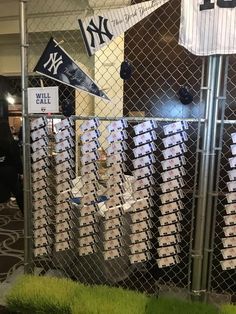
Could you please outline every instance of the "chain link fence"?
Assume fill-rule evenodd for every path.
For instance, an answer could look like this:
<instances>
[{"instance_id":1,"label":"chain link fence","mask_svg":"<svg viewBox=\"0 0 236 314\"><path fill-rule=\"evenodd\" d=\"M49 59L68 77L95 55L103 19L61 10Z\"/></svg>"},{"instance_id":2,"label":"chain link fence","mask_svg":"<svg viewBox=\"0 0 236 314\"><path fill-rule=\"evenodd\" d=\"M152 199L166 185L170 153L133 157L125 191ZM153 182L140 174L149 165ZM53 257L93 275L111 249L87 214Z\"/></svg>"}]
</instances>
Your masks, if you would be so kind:
<instances>
[{"instance_id":1,"label":"chain link fence","mask_svg":"<svg viewBox=\"0 0 236 314\"><path fill-rule=\"evenodd\" d=\"M204 113L205 101L201 92L204 86L205 72L205 60L194 56L177 44L180 19L180 1L171 0L91 57L87 56L77 21L106 9L138 3L143 1L119 1L119 5L106 1L68 1L62 0L37 2L32 0L27 2L28 58L28 87L51 86L59 85L59 100L61 108L66 102L72 106L73 119L69 120L61 115L49 116L44 120L45 115L30 116L30 123L41 117L42 126L47 123L48 133L43 144L47 149L42 160L47 161L40 169L35 166L39 161L38 147L34 148L39 138L31 136L31 169L33 238L31 249L33 251L32 266L40 268L43 273L52 273L71 278L86 283L108 284L147 292L151 294L175 292L181 295L188 295L191 287L192 269L191 261L198 187L199 164L204 126ZM112 101L110 103L37 74L33 70L50 37L54 38L78 64L87 73L91 76ZM234 127L226 125L224 132L223 155L218 161L221 165L218 202L216 217L216 236L210 290L221 293L225 291L232 295L235 290L235 279L232 272L221 271L221 245L227 176L230 134ZM148 133L153 130L155 135L151 139L154 159L147 161L148 171L152 172L153 182L148 182L147 196L148 202L145 206L134 209L141 193L134 183L138 179L134 159L137 146L135 140L137 125L146 121L155 121ZM171 157L162 154L168 147L166 142L171 133L166 132L166 126L179 122L182 128L182 136L177 145L182 145L174 163L175 178L174 195L163 184L174 180L164 176L163 162ZM83 180L83 172L87 162L84 160L86 142L83 138L86 122L94 123L95 137L94 160L96 164L95 179ZM114 121L126 126L123 139L118 141L126 156L115 170L109 162L110 149L115 149L109 137L114 135L111 126ZM63 129L59 129L61 119L70 124L70 148L67 171L59 170L61 162L57 157L61 152L58 138ZM234 76L233 65L235 61L232 57L230 64L228 97L229 101L226 108L226 119L234 119ZM122 207L114 210L114 216L110 215L108 200L103 197L113 198L109 184L111 177L114 182L122 182L117 193ZM133 68L132 77L125 82L120 76L120 65L125 58L129 60ZM193 96L193 102L187 106L181 103L177 93L181 86L187 86ZM98 206L90 207L91 215L86 216L84 212L95 201L101 201ZM38 174L41 169L45 177L41 186ZM110 233L113 229L113 234L119 232L113 237Z\"/></svg>"}]
</instances>

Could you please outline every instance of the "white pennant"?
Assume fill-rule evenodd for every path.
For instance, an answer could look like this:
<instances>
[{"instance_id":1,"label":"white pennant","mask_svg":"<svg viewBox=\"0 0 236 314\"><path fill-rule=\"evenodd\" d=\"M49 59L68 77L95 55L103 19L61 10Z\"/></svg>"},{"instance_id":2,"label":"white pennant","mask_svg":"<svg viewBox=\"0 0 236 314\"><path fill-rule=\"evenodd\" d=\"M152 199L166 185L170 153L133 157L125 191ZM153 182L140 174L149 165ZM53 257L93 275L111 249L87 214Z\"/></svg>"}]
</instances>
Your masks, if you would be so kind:
<instances>
[{"instance_id":1,"label":"white pennant","mask_svg":"<svg viewBox=\"0 0 236 314\"><path fill-rule=\"evenodd\" d=\"M112 40L119 36L130 28L153 12L164 4L170 0L152 0L141 3L118 9L114 9L109 11L100 12L99 15L91 16L83 20L79 19L79 24L86 48L87 51L90 56L107 44Z\"/></svg>"}]
</instances>

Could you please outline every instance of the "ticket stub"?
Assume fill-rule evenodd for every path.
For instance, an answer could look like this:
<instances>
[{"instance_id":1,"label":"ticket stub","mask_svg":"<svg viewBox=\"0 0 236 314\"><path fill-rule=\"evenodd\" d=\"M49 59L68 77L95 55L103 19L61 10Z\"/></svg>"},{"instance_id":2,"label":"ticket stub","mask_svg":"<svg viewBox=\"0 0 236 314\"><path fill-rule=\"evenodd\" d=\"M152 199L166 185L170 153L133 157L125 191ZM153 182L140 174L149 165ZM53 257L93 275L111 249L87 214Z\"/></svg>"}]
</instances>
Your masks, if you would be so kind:
<instances>
[{"instance_id":1,"label":"ticket stub","mask_svg":"<svg viewBox=\"0 0 236 314\"><path fill-rule=\"evenodd\" d=\"M185 144L183 143L181 144L179 144L163 150L162 153L164 157L164 159L166 159L176 157L182 154L187 152L187 148Z\"/></svg>"},{"instance_id":2,"label":"ticket stub","mask_svg":"<svg viewBox=\"0 0 236 314\"><path fill-rule=\"evenodd\" d=\"M33 231L34 235L34 238L46 236L49 234L52 234L52 232L50 228L48 227L50 226L45 226L45 227L37 229Z\"/></svg>"},{"instance_id":3,"label":"ticket stub","mask_svg":"<svg viewBox=\"0 0 236 314\"><path fill-rule=\"evenodd\" d=\"M94 118L83 122L80 127L81 131L84 132L95 129L100 125L100 122L98 118Z\"/></svg>"},{"instance_id":4,"label":"ticket stub","mask_svg":"<svg viewBox=\"0 0 236 314\"><path fill-rule=\"evenodd\" d=\"M93 254L97 252L97 248L96 245L87 245L89 246L80 247L79 250L79 255L81 256L85 256Z\"/></svg>"},{"instance_id":5,"label":"ticket stub","mask_svg":"<svg viewBox=\"0 0 236 314\"><path fill-rule=\"evenodd\" d=\"M132 244L138 243L141 242L145 242L151 239L152 239L152 234L150 230L149 230L142 232L138 233L130 234L130 239Z\"/></svg>"},{"instance_id":6,"label":"ticket stub","mask_svg":"<svg viewBox=\"0 0 236 314\"><path fill-rule=\"evenodd\" d=\"M108 178L107 183L107 187L110 188L118 184L121 184L125 182L126 180L125 176L123 175L125 174L115 174L113 175L112 175Z\"/></svg>"},{"instance_id":7,"label":"ticket stub","mask_svg":"<svg viewBox=\"0 0 236 314\"><path fill-rule=\"evenodd\" d=\"M106 194L108 198L111 198L115 196L122 196L122 195L125 191L124 186L120 185L116 183L117 184L115 184L107 190L106 189Z\"/></svg>"},{"instance_id":8,"label":"ticket stub","mask_svg":"<svg viewBox=\"0 0 236 314\"><path fill-rule=\"evenodd\" d=\"M90 225L79 228L79 233L80 237L92 235L92 234L97 233L98 229L97 231L97 227L95 223L94 225Z\"/></svg>"},{"instance_id":9,"label":"ticket stub","mask_svg":"<svg viewBox=\"0 0 236 314\"><path fill-rule=\"evenodd\" d=\"M142 178L138 180L137 180L133 183L133 187L135 191L140 190L145 188L149 188L151 186L155 184L154 178L151 176L143 178Z\"/></svg>"},{"instance_id":10,"label":"ticket stub","mask_svg":"<svg viewBox=\"0 0 236 314\"><path fill-rule=\"evenodd\" d=\"M116 142L126 140L128 137L126 130L116 130L118 131L111 132L109 136L107 138L108 143L111 143L109 144Z\"/></svg>"},{"instance_id":11,"label":"ticket stub","mask_svg":"<svg viewBox=\"0 0 236 314\"><path fill-rule=\"evenodd\" d=\"M55 154L55 160L56 164L62 163L71 159L74 158L74 153L72 149L68 149L70 150L67 150L57 154L56 156Z\"/></svg>"},{"instance_id":12,"label":"ticket stub","mask_svg":"<svg viewBox=\"0 0 236 314\"><path fill-rule=\"evenodd\" d=\"M178 133L167 137L162 139L163 144L165 148L167 148L181 143L188 140L188 137L186 132L180 132L182 133Z\"/></svg>"},{"instance_id":13,"label":"ticket stub","mask_svg":"<svg viewBox=\"0 0 236 314\"><path fill-rule=\"evenodd\" d=\"M124 151L128 149L127 144L124 142L115 142L111 144L107 147L109 148L106 148L106 152L107 156L117 155L118 153L122 153Z\"/></svg>"},{"instance_id":14,"label":"ticket stub","mask_svg":"<svg viewBox=\"0 0 236 314\"><path fill-rule=\"evenodd\" d=\"M145 252L151 249L152 247L151 242L149 241L145 242L140 242L136 244L133 244L129 246L131 254L133 254Z\"/></svg>"},{"instance_id":15,"label":"ticket stub","mask_svg":"<svg viewBox=\"0 0 236 314\"><path fill-rule=\"evenodd\" d=\"M63 203L73 197L72 193L70 191L66 191L58 195L57 194L55 198L56 204L58 204Z\"/></svg>"},{"instance_id":16,"label":"ticket stub","mask_svg":"<svg viewBox=\"0 0 236 314\"><path fill-rule=\"evenodd\" d=\"M220 262L221 264L222 269L225 270L232 270L236 268L236 259L229 259L231 260L227 260Z\"/></svg>"},{"instance_id":17,"label":"ticket stub","mask_svg":"<svg viewBox=\"0 0 236 314\"><path fill-rule=\"evenodd\" d=\"M228 226L223 228L224 233L226 237L235 236L236 236L236 225L232 225L234 226Z\"/></svg>"},{"instance_id":18,"label":"ticket stub","mask_svg":"<svg viewBox=\"0 0 236 314\"><path fill-rule=\"evenodd\" d=\"M153 153L157 149L155 144L153 142L149 142L151 143L148 143L144 145L139 146L133 149L133 151L135 158L141 157L145 155Z\"/></svg>"},{"instance_id":19,"label":"ticket stub","mask_svg":"<svg viewBox=\"0 0 236 314\"><path fill-rule=\"evenodd\" d=\"M54 126L56 130L56 132L63 131L61 130L67 129L74 125L74 120L70 117L65 119L64 119L54 125Z\"/></svg>"},{"instance_id":20,"label":"ticket stub","mask_svg":"<svg viewBox=\"0 0 236 314\"><path fill-rule=\"evenodd\" d=\"M137 179L143 178L149 176L150 176L155 173L155 170L153 165L151 165L149 166L143 167L135 170L133 171L132 172L133 176Z\"/></svg>"},{"instance_id":21,"label":"ticket stub","mask_svg":"<svg viewBox=\"0 0 236 314\"><path fill-rule=\"evenodd\" d=\"M36 229L41 228L46 226L50 223L50 219L47 218L49 217L43 217L43 218L35 220L34 223L34 228Z\"/></svg>"},{"instance_id":22,"label":"ticket stub","mask_svg":"<svg viewBox=\"0 0 236 314\"><path fill-rule=\"evenodd\" d=\"M48 216L48 211L47 213L46 209L40 209L35 211L34 210L33 217L34 215L34 220L40 219L45 217Z\"/></svg>"},{"instance_id":23,"label":"ticket stub","mask_svg":"<svg viewBox=\"0 0 236 314\"><path fill-rule=\"evenodd\" d=\"M100 146L100 144L98 140L94 140L94 141L83 143L85 144L81 145L81 152L84 154L92 152L97 150Z\"/></svg>"},{"instance_id":24,"label":"ticket stub","mask_svg":"<svg viewBox=\"0 0 236 314\"><path fill-rule=\"evenodd\" d=\"M157 139L156 133L155 131L151 131L151 132L144 133L140 135L133 137L133 139L135 146L137 146L145 144L153 141Z\"/></svg>"},{"instance_id":25,"label":"ticket stub","mask_svg":"<svg viewBox=\"0 0 236 314\"><path fill-rule=\"evenodd\" d=\"M43 169L42 169L39 171L32 173L32 182L35 182L46 178L50 173L49 169L47 168Z\"/></svg>"},{"instance_id":26,"label":"ticket stub","mask_svg":"<svg viewBox=\"0 0 236 314\"><path fill-rule=\"evenodd\" d=\"M31 132L31 137L33 141L36 141L44 137L47 137L48 135L48 131L46 127L45 128L41 128Z\"/></svg>"},{"instance_id":27,"label":"ticket stub","mask_svg":"<svg viewBox=\"0 0 236 314\"><path fill-rule=\"evenodd\" d=\"M118 238L116 239L115 239L103 242L104 249L105 251L110 250L111 250L122 247L124 244L122 240L123 239Z\"/></svg>"},{"instance_id":28,"label":"ticket stub","mask_svg":"<svg viewBox=\"0 0 236 314\"><path fill-rule=\"evenodd\" d=\"M167 193L166 193L160 195L160 199L162 203L162 204L166 204L167 203L176 201L182 199L184 197L183 192L181 189Z\"/></svg>"},{"instance_id":29,"label":"ticket stub","mask_svg":"<svg viewBox=\"0 0 236 314\"><path fill-rule=\"evenodd\" d=\"M160 185L162 192L163 193L165 193L173 191L177 189L179 189L183 187L184 186L184 182L182 178L178 178L180 179L176 179L169 181L165 182L161 184Z\"/></svg>"},{"instance_id":30,"label":"ticket stub","mask_svg":"<svg viewBox=\"0 0 236 314\"><path fill-rule=\"evenodd\" d=\"M104 221L104 226L105 230L115 229L119 228L122 224L122 219L118 217L119 218L115 218Z\"/></svg>"},{"instance_id":31,"label":"ticket stub","mask_svg":"<svg viewBox=\"0 0 236 314\"><path fill-rule=\"evenodd\" d=\"M227 185L228 191L231 192L236 192L236 181L231 181L226 183Z\"/></svg>"},{"instance_id":32,"label":"ticket stub","mask_svg":"<svg viewBox=\"0 0 236 314\"><path fill-rule=\"evenodd\" d=\"M36 248L39 247L46 246L52 243L52 241L49 237L45 236L45 237L36 238L34 241L34 245Z\"/></svg>"},{"instance_id":33,"label":"ticket stub","mask_svg":"<svg viewBox=\"0 0 236 314\"><path fill-rule=\"evenodd\" d=\"M59 213L55 215L56 223L56 224L60 224L59 223L71 220L73 217L73 215L72 211L67 211L65 212Z\"/></svg>"},{"instance_id":34,"label":"ticket stub","mask_svg":"<svg viewBox=\"0 0 236 314\"><path fill-rule=\"evenodd\" d=\"M55 208L56 214L59 214L64 212L69 211L71 210L71 206L69 202L62 202L64 203L56 204Z\"/></svg>"},{"instance_id":35,"label":"ticket stub","mask_svg":"<svg viewBox=\"0 0 236 314\"><path fill-rule=\"evenodd\" d=\"M188 129L188 123L185 121L180 121L173 123L163 126L163 129L164 133L166 136L172 134L179 132L181 132Z\"/></svg>"},{"instance_id":36,"label":"ticket stub","mask_svg":"<svg viewBox=\"0 0 236 314\"><path fill-rule=\"evenodd\" d=\"M125 165L121 163L122 164L115 164L108 168L106 173L107 173L108 176L110 176L122 174L126 171L126 169Z\"/></svg>"},{"instance_id":37,"label":"ticket stub","mask_svg":"<svg viewBox=\"0 0 236 314\"><path fill-rule=\"evenodd\" d=\"M73 183L70 181L66 181L56 186L56 194L59 194L65 191L69 190L73 187Z\"/></svg>"},{"instance_id":38,"label":"ticket stub","mask_svg":"<svg viewBox=\"0 0 236 314\"><path fill-rule=\"evenodd\" d=\"M174 245L180 243L181 239L180 240L180 235L178 234L174 234L176 235L170 235L162 237L158 237L158 243L160 247Z\"/></svg>"},{"instance_id":39,"label":"ticket stub","mask_svg":"<svg viewBox=\"0 0 236 314\"><path fill-rule=\"evenodd\" d=\"M151 255L150 252L146 252L144 253L139 253L132 255L129 256L130 262L131 264L142 263L143 263L151 259Z\"/></svg>"},{"instance_id":40,"label":"ticket stub","mask_svg":"<svg viewBox=\"0 0 236 314\"><path fill-rule=\"evenodd\" d=\"M236 256L236 247L231 247L233 248L229 248L223 249L222 248L221 253L224 259L235 258Z\"/></svg>"},{"instance_id":41,"label":"ticket stub","mask_svg":"<svg viewBox=\"0 0 236 314\"><path fill-rule=\"evenodd\" d=\"M104 235L105 241L111 240L113 239L120 238L123 234L121 230L122 229L117 229L119 228L110 230L104 232Z\"/></svg>"},{"instance_id":42,"label":"ticket stub","mask_svg":"<svg viewBox=\"0 0 236 314\"><path fill-rule=\"evenodd\" d=\"M145 209L148 209L154 205L152 200L149 198L144 198L146 199L141 199L137 201L133 204L132 205L130 211L132 212L141 211Z\"/></svg>"},{"instance_id":43,"label":"ticket stub","mask_svg":"<svg viewBox=\"0 0 236 314\"><path fill-rule=\"evenodd\" d=\"M132 223L136 223L142 221L147 220L151 217L153 216L151 210L149 209L150 210L146 210L137 212L130 214Z\"/></svg>"},{"instance_id":44,"label":"ticket stub","mask_svg":"<svg viewBox=\"0 0 236 314\"><path fill-rule=\"evenodd\" d=\"M236 215L226 215L228 216L224 216L224 221L226 225L236 225Z\"/></svg>"},{"instance_id":45,"label":"ticket stub","mask_svg":"<svg viewBox=\"0 0 236 314\"><path fill-rule=\"evenodd\" d=\"M228 203L232 203L236 201L236 192L230 192L232 193L227 193L226 195L227 201Z\"/></svg>"},{"instance_id":46,"label":"ticket stub","mask_svg":"<svg viewBox=\"0 0 236 314\"><path fill-rule=\"evenodd\" d=\"M84 132L81 136L81 142L84 143L92 141L98 139L100 136L101 135L99 130L91 130Z\"/></svg>"},{"instance_id":47,"label":"ticket stub","mask_svg":"<svg viewBox=\"0 0 236 314\"><path fill-rule=\"evenodd\" d=\"M36 162L48 156L48 150L45 146L45 148L40 149L33 153L31 155L33 162Z\"/></svg>"},{"instance_id":48,"label":"ticket stub","mask_svg":"<svg viewBox=\"0 0 236 314\"><path fill-rule=\"evenodd\" d=\"M143 221L138 223L132 224L130 225L131 229L131 233L137 233L150 230L152 228L152 224L150 220L145 220L147 221Z\"/></svg>"},{"instance_id":49,"label":"ticket stub","mask_svg":"<svg viewBox=\"0 0 236 314\"><path fill-rule=\"evenodd\" d=\"M162 161L161 162L162 167L164 171L172 169L177 167L181 167L181 166L186 164L186 160L184 156L181 156L177 157L169 159Z\"/></svg>"},{"instance_id":50,"label":"ticket stub","mask_svg":"<svg viewBox=\"0 0 236 314\"><path fill-rule=\"evenodd\" d=\"M110 123L107 127L107 129L109 132L113 132L117 130L122 130L128 127L127 121L123 119L115 121L114 121Z\"/></svg>"},{"instance_id":51,"label":"ticket stub","mask_svg":"<svg viewBox=\"0 0 236 314\"><path fill-rule=\"evenodd\" d=\"M227 172L229 177L230 181L232 181L236 180L236 169L232 169L234 170L231 170Z\"/></svg>"},{"instance_id":52,"label":"ticket stub","mask_svg":"<svg viewBox=\"0 0 236 314\"><path fill-rule=\"evenodd\" d=\"M94 215L85 215L87 216L83 216L79 217L79 225L81 226L85 226L93 224L97 222L97 221Z\"/></svg>"},{"instance_id":53,"label":"ticket stub","mask_svg":"<svg viewBox=\"0 0 236 314\"><path fill-rule=\"evenodd\" d=\"M229 163L231 168L235 168L236 166L236 157L231 157L233 158L229 158Z\"/></svg>"},{"instance_id":54,"label":"ticket stub","mask_svg":"<svg viewBox=\"0 0 236 314\"><path fill-rule=\"evenodd\" d=\"M33 130L35 130L46 126L47 125L47 121L46 117L41 117L36 119L35 119L31 121L30 125L30 129Z\"/></svg>"},{"instance_id":55,"label":"ticket stub","mask_svg":"<svg viewBox=\"0 0 236 314\"><path fill-rule=\"evenodd\" d=\"M48 145L48 139L49 138L46 137L42 138L36 141L31 144L31 147L33 151L34 152L44 147L47 147Z\"/></svg>"},{"instance_id":56,"label":"ticket stub","mask_svg":"<svg viewBox=\"0 0 236 314\"><path fill-rule=\"evenodd\" d=\"M37 192L36 191L33 195L35 201L41 200L47 197L48 195L47 191L48 190L44 189L42 190L41 190Z\"/></svg>"},{"instance_id":57,"label":"ticket stub","mask_svg":"<svg viewBox=\"0 0 236 314\"><path fill-rule=\"evenodd\" d=\"M225 238L222 238L222 241L224 248L236 247L236 237L229 237Z\"/></svg>"},{"instance_id":58,"label":"ticket stub","mask_svg":"<svg viewBox=\"0 0 236 314\"><path fill-rule=\"evenodd\" d=\"M177 223L182 220L182 216L180 212L175 212L177 213L174 213L162 216L159 217L159 221L162 227L163 226L172 224Z\"/></svg>"},{"instance_id":59,"label":"ticket stub","mask_svg":"<svg viewBox=\"0 0 236 314\"><path fill-rule=\"evenodd\" d=\"M166 204L160 206L159 208L160 210L162 215L170 214L171 213L176 212L183 209L183 203L180 201L176 202L173 202Z\"/></svg>"},{"instance_id":60,"label":"ticket stub","mask_svg":"<svg viewBox=\"0 0 236 314\"><path fill-rule=\"evenodd\" d=\"M71 148L75 146L75 145L74 141L70 138L67 138L69 139L60 142L55 145L55 151L58 153L62 152Z\"/></svg>"},{"instance_id":61,"label":"ticket stub","mask_svg":"<svg viewBox=\"0 0 236 314\"><path fill-rule=\"evenodd\" d=\"M118 153L120 154L116 154L109 156L107 156L107 158L106 162L108 167L112 166L114 164L121 163L127 160L126 154L124 153Z\"/></svg>"},{"instance_id":62,"label":"ticket stub","mask_svg":"<svg viewBox=\"0 0 236 314\"><path fill-rule=\"evenodd\" d=\"M83 217L88 215L95 214L98 210L97 205L95 204L90 204L92 205L84 206L80 209L80 215Z\"/></svg>"},{"instance_id":63,"label":"ticket stub","mask_svg":"<svg viewBox=\"0 0 236 314\"><path fill-rule=\"evenodd\" d=\"M99 178L98 173L96 172L90 172L92 173L88 173L84 175L81 178L81 182L82 180L83 185L88 184L94 182L96 182Z\"/></svg>"},{"instance_id":64,"label":"ticket stub","mask_svg":"<svg viewBox=\"0 0 236 314\"><path fill-rule=\"evenodd\" d=\"M79 238L79 246L82 247L86 246L93 245L93 244L98 242L98 237L95 235L89 235L91 236L82 237L84 238Z\"/></svg>"},{"instance_id":65,"label":"ticket stub","mask_svg":"<svg viewBox=\"0 0 236 314\"><path fill-rule=\"evenodd\" d=\"M159 234L160 236L164 236L178 233L182 231L181 224L179 223L175 223L177 224L171 224L162 226L158 228Z\"/></svg>"},{"instance_id":66,"label":"ticket stub","mask_svg":"<svg viewBox=\"0 0 236 314\"><path fill-rule=\"evenodd\" d=\"M162 258L165 257L175 255L180 253L180 249L179 245L175 245L177 246L172 246L162 247L157 249L158 256Z\"/></svg>"},{"instance_id":67,"label":"ticket stub","mask_svg":"<svg viewBox=\"0 0 236 314\"><path fill-rule=\"evenodd\" d=\"M55 169L57 175L61 173L63 173L71 169L75 166L75 164L73 160L69 160L67 161L66 161L57 165L56 165L54 169Z\"/></svg>"},{"instance_id":68,"label":"ticket stub","mask_svg":"<svg viewBox=\"0 0 236 314\"><path fill-rule=\"evenodd\" d=\"M114 207L109 209L104 212L105 218L106 220L111 219L122 216L124 213L124 211L123 206L116 206L118 207Z\"/></svg>"},{"instance_id":69,"label":"ticket stub","mask_svg":"<svg viewBox=\"0 0 236 314\"><path fill-rule=\"evenodd\" d=\"M66 141L64 140L69 139L75 135L74 130L71 128L69 128L64 130L60 132L59 131L56 135L55 133L55 139L56 143L58 143L62 141Z\"/></svg>"},{"instance_id":70,"label":"ticket stub","mask_svg":"<svg viewBox=\"0 0 236 314\"><path fill-rule=\"evenodd\" d=\"M32 163L32 169L34 172L39 171L42 169L46 168L50 166L50 162L48 158L43 158L45 159L42 159L34 163Z\"/></svg>"},{"instance_id":71,"label":"ticket stub","mask_svg":"<svg viewBox=\"0 0 236 314\"><path fill-rule=\"evenodd\" d=\"M96 202L97 202L97 196L94 192L94 194L90 194L86 195L81 198L81 203L83 206L87 206L92 204Z\"/></svg>"},{"instance_id":72,"label":"ticket stub","mask_svg":"<svg viewBox=\"0 0 236 314\"><path fill-rule=\"evenodd\" d=\"M123 256L123 253L121 249L113 249L115 250L111 250L103 252L104 258L105 260L109 260L117 258Z\"/></svg>"},{"instance_id":73,"label":"ticket stub","mask_svg":"<svg viewBox=\"0 0 236 314\"><path fill-rule=\"evenodd\" d=\"M227 214L229 215L232 214L236 214L236 203L231 203L233 204L228 204L224 206Z\"/></svg>"},{"instance_id":74,"label":"ticket stub","mask_svg":"<svg viewBox=\"0 0 236 314\"><path fill-rule=\"evenodd\" d=\"M87 174L91 173L92 172L96 172L98 170L98 166L96 162L92 163L86 165L83 165L81 168L81 175L84 176Z\"/></svg>"},{"instance_id":75,"label":"ticket stub","mask_svg":"<svg viewBox=\"0 0 236 314\"><path fill-rule=\"evenodd\" d=\"M156 260L157 263L159 268L161 268L173 266L179 263L180 263L180 259L179 259L178 255L174 255L176 256L171 256L163 258L157 259Z\"/></svg>"},{"instance_id":76,"label":"ticket stub","mask_svg":"<svg viewBox=\"0 0 236 314\"><path fill-rule=\"evenodd\" d=\"M46 246L48 247L41 247L34 249L34 255L35 257L39 257L49 255L51 254L51 250L50 247Z\"/></svg>"},{"instance_id":77,"label":"ticket stub","mask_svg":"<svg viewBox=\"0 0 236 314\"><path fill-rule=\"evenodd\" d=\"M56 252L64 251L69 250L74 248L74 245L72 241L67 241L63 242L55 243L54 247L55 247Z\"/></svg>"},{"instance_id":78,"label":"ticket stub","mask_svg":"<svg viewBox=\"0 0 236 314\"><path fill-rule=\"evenodd\" d=\"M111 208L124 204L125 202L124 198L120 196L115 196L105 202L105 204L107 208Z\"/></svg>"},{"instance_id":79,"label":"ticket stub","mask_svg":"<svg viewBox=\"0 0 236 314\"><path fill-rule=\"evenodd\" d=\"M155 121L153 120L149 120L151 121L146 121L142 123L138 124L133 127L136 135L138 135L152 130L158 127L157 126L157 125Z\"/></svg>"},{"instance_id":80,"label":"ticket stub","mask_svg":"<svg viewBox=\"0 0 236 314\"><path fill-rule=\"evenodd\" d=\"M75 178L75 173L71 170L66 171L68 172L64 172L60 174L55 176L56 185L57 184L59 184L66 181L71 180Z\"/></svg>"},{"instance_id":81,"label":"ticket stub","mask_svg":"<svg viewBox=\"0 0 236 314\"><path fill-rule=\"evenodd\" d=\"M144 189L136 191L133 193L133 197L136 201L137 200L145 198L149 198L149 197L154 195L154 191L153 188L147 188L149 189Z\"/></svg>"},{"instance_id":82,"label":"ticket stub","mask_svg":"<svg viewBox=\"0 0 236 314\"><path fill-rule=\"evenodd\" d=\"M150 154L145 156L132 160L133 166L135 169L140 168L145 166L149 166L156 162L156 159L154 155L152 154Z\"/></svg>"},{"instance_id":83,"label":"ticket stub","mask_svg":"<svg viewBox=\"0 0 236 314\"><path fill-rule=\"evenodd\" d=\"M93 194L97 192L99 188L98 189L98 184L95 182L90 182L92 183L88 183L82 186L81 190L80 190L81 192L84 196L89 194Z\"/></svg>"},{"instance_id":84,"label":"ticket stub","mask_svg":"<svg viewBox=\"0 0 236 314\"><path fill-rule=\"evenodd\" d=\"M163 182L169 181L175 179L180 178L186 174L185 169L182 167L178 168L171 169L161 173L162 178Z\"/></svg>"},{"instance_id":85,"label":"ticket stub","mask_svg":"<svg viewBox=\"0 0 236 314\"><path fill-rule=\"evenodd\" d=\"M41 199L33 202L34 211L35 210L37 210L44 209L51 206L52 205L50 199L48 198L43 198L45 199Z\"/></svg>"},{"instance_id":86,"label":"ticket stub","mask_svg":"<svg viewBox=\"0 0 236 314\"><path fill-rule=\"evenodd\" d=\"M235 143L236 143L236 133L232 133L231 136L232 142Z\"/></svg>"},{"instance_id":87,"label":"ticket stub","mask_svg":"<svg viewBox=\"0 0 236 314\"><path fill-rule=\"evenodd\" d=\"M232 155L236 155L236 145L234 144L235 145L230 145Z\"/></svg>"},{"instance_id":88,"label":"ticket stub","mask_svg":"<svg viewBox=\"0 0 236 314\"><path fill-rule=\"evenodd\" d=\"M73 233L70 231L64 231L66 232L59 233L55 235L55 242L63 242L68 241L72 239L73 239Z\"/></svg>"},{"instance_id":89,"label":"ticket stub","mask_svg":"<svg viewBox=\"0 0 236 314\"><path fill-rule=\"evenodd\" d=\"M81 161L82 165L86 165L90 163L92 163L98 160L99 159L99 155L97 151L92 151L94 152L87 153L81 157Z\"/></svg>"}]
</instances>

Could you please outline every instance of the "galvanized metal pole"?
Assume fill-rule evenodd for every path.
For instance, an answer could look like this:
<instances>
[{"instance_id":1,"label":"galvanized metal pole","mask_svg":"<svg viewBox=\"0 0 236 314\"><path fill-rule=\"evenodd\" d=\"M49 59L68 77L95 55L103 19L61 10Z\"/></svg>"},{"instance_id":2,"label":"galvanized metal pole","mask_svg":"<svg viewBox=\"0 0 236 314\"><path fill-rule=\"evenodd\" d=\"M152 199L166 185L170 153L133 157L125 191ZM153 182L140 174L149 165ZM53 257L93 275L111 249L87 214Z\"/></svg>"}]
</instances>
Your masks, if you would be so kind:
<instances>
[{"instance_id":1,"label":"galvanized metal pole","mask_svg":"<svg viewBox=\"0 0 236 314\"><path fill-rule=\"evenodd\" d=\"M194 301L198 301L202 300L202 296L205 291L202 291L202 284L201 286L202 278L203 254L204 242L205 228L207 205L208 185L209 177L208 175L211 155L211 146L212 132L214 112L216 80L219 66L219 56L212 56L208 58L207 88L207 92L205 114L205 127L203 131L203 136L202 153L200 165L199 184L199 191L197 207L196 212L196 219L193 250L192 253L193 264L192 273L192 298Z\"/></svg>"},{"instance_id":2,"label":"galvanized metal pole","mask_svg":"<svg viewBox=\"0 0 236 314\"><path fill-rule=\"evenodd\" d=\"M32 211L31 188L31 178L30 155L30 128L28 114L27 89L27 77L28 73L27 64L27 52L28 48L27 41L26 14L26 6L27 0L20 0L20 24L21 46L21 65L22 105L22 117L23 125L22 123L23 137L23 164L24 186L24 270L26 274L32 272Z\"/></svg>"},{"instance_id":3,"label":"galvanized metal pole","mask_svg":"<svg viewBox=\"0 0 236 314\"><path fill-rule=\"evenodd\" d=\"M212 108L212 121L211 134L210 157L208 176L208 196L207 200L206 221L204 245L204 251L202 273L202 279L201 290L207 291L207 286L209 266L209 254L211 249L210 245L212 225L213 203L215 186L216 180L216 157L217 143L216 145L217 139L217 127L218 129L217 118L218 114L221 89L223 62L223 56L219 56L217 62L217 67L215 75L216 76L215 89L213 92L214 100L214 105Z\"/></svg>"}]
</instances>

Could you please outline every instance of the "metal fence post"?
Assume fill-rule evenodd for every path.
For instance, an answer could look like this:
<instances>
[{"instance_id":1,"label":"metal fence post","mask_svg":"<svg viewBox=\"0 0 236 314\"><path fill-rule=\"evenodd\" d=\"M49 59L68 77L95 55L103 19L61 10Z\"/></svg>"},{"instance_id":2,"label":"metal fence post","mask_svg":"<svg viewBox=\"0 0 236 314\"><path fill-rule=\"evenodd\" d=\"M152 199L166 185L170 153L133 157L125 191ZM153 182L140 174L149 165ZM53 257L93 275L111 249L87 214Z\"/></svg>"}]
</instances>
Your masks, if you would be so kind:
<instances>
[{"instance_id":1,"label":"metal fence post","mask_svg":"<svg viewBox=\"0 0 236 314\"><path fill-rule=\"evenodd\" d=\"M205 114L206 124L205 124L202 147L203 146L200 166L199 185L199 197L197 205L195 230L193 251L192 252L193 263L192 284L192 299L198 301L202 299L202 296L205 291L202 287L203 256L204 242L207 213L207 206L209 202L209 198L213 195L208 195L209 179L209 168L211 164L212 152L212 142L214 143L213 137L216 135L214 128L216 118L215 109L215 97L217 90L217 82L220 65L219 61L221 57L217 56L211 56L209 59L207 79L207 92Z\"/></svg>"},{"instance_id":2,"label":"metal fence post","mask_svg":"<svg viewBox=\"0 0 236 314\"><path fill-rule=\"evenodd\" d=\"M32 207L31 194L31 179L30 175L31 171L30 154L30 130L28 113L27 92L27 51L28 47L27 42L26 15L26 8L27 0L20 0L20 24L21 46L21 72L22 100L22 108L23 146L23 154L24 194L24 270L26 274L32 271L32 243L31 245L32 238L31 234L32 230L31 221L32 223L31 214Z\"/></svg>"}]
</instances>

